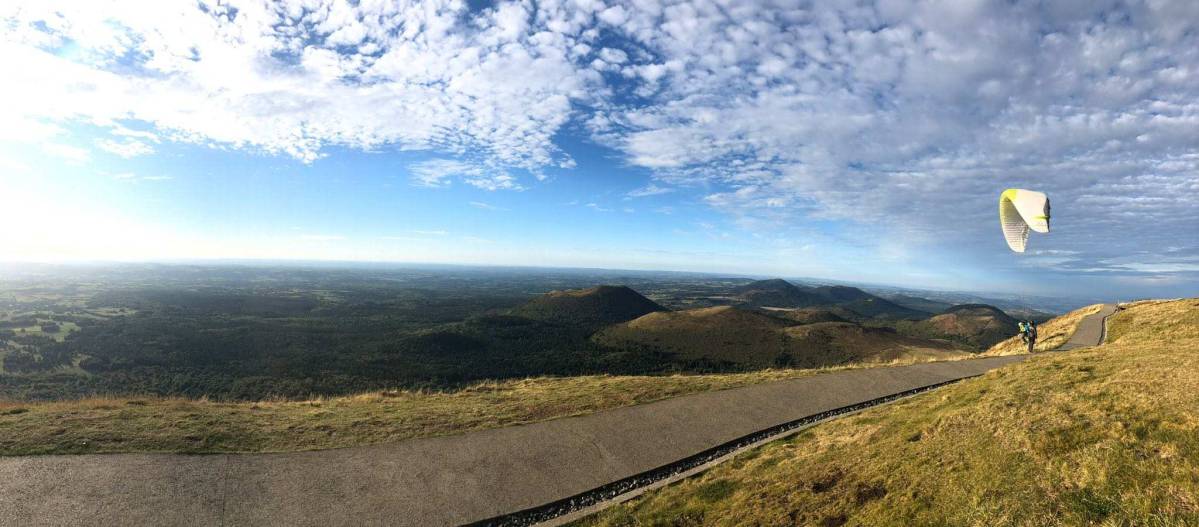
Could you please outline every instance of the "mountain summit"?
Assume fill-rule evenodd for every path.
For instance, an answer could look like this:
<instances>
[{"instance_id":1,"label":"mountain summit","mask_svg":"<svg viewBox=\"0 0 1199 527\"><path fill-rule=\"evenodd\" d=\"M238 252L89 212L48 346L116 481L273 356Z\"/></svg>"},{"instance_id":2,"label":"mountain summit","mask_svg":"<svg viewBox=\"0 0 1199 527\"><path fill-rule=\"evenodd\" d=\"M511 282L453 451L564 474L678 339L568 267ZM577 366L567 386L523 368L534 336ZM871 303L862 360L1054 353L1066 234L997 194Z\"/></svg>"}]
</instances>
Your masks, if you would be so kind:
<instances>
[{"instance_id":1,"label":"mountain summit","mask_svg":"<svg viewBox=\"0 0 1199 527\"><path fill-rule=\"evenodd\" d=\"M734 288L733 291L744 304L756 307L775 307L794 308L821 305L828 303L819 295L815 294L811 288L797 286L785 280L779 279L769 279L756 281Z\"/></svg>"},{"instance_id":2,"label":"mountain summit","mask_svg":"<svg viewBox=\"0 0 1199 527\"><path fill-rule=\"evenodd\" d=\"M590 329L595 329L612 324L628 321L653 312L668 311L664 307L625 286L602 285L585 289L554 291L544 294L513 310L513 314L532 319L576 325Z\"/></svg>"},{"instance_id":3,"label":"mountain summit","mask_svg":"<svg viewBox=\"0 0 1199 527\"><path fill-rule=\"evenodd\" d=\"M808 287L797 286L782 279L770 279L757 281L733 289L734 294L746 305L756 307L798 308L815 307L839 307L844 308L864 318L879 318L920 320L932 314L905 307L855 287L836 285L832 286Z\"/></svg>"}]
</instances>

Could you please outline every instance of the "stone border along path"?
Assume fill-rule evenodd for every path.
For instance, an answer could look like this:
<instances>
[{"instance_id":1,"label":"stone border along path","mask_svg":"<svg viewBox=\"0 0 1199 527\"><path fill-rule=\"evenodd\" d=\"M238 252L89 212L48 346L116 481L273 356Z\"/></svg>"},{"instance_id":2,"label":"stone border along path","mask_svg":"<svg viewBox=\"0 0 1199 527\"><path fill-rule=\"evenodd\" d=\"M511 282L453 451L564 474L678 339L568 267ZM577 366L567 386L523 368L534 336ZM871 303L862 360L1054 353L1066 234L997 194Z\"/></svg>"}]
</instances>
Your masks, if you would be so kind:
<instances>
[{"instance_id":1,"label":"stone border along path","mask_svg":"<svg viewBox=\"0 0 1199 527\"><path fill-rule=\"evenodd\" d=\"M810 427L885 404L904 399L976 376L970 376L931 385L837 409L793 421L755 433L657 469L606 485L588 492L539 507L470 524L468 527L483 526L519 526L536 525L544 527L556 527L585 517L617 504L630 500L650 491L699 474L747 451L796 434Z\"/></svg>"},{"instance_id":2,"label":"stone border along path","mask_svg":"<svg viewBox=\"0 0 1199 527\"><path fill-rule=\"evenodd\" d=\"M182 455L172 454L131 454L0 457L0 525L453 525L484 521L546 505L698 456L777 429L918 390L977 375L1026 358L1020 355L846 370L719 391L693 394L581 416L448 436L407 440L395 443L332 450L265 454Z\"/></svg>"}]
</instances>

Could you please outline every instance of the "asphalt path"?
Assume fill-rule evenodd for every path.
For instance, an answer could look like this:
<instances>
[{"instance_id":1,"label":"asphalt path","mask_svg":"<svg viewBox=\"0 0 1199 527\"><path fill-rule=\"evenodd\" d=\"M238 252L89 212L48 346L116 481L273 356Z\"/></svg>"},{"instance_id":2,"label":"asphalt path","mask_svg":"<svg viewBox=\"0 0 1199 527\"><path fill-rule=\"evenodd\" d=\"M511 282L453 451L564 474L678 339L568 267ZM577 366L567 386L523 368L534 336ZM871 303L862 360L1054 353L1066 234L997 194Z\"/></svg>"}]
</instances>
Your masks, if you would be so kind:
<instances>
[{"instance_id":1,"label":"asphalt path","mask_svg":"<svg viewBox=\"0 0 1199 527\"><path fill-rule=\"evenodd\" d=\"M535 507L662 466L772 426L897 393L979 374L1025 358L1010 356L899 366L845 370L733 389L689 395L582 416L443 437L416 439L390 444L296 453L212 455L128 454L9 457L0 459L0 525L103 525L457 525Z\"/></svg>"},{"instance_id":2,"label":"asphalt path","mask_svg":"<svg viewBox=\"0 0 1199 527\"><path fill-rule=\"evenodd\" d=\"M1083 347L1097 346L1101 344L1106 334L1106 320L1117 311L1118 307L1114 304L1104 304L1099 311L1083 318L1068 342L1059 347L1055 351L1066 351Z\"/></svg>"}]
</instances>

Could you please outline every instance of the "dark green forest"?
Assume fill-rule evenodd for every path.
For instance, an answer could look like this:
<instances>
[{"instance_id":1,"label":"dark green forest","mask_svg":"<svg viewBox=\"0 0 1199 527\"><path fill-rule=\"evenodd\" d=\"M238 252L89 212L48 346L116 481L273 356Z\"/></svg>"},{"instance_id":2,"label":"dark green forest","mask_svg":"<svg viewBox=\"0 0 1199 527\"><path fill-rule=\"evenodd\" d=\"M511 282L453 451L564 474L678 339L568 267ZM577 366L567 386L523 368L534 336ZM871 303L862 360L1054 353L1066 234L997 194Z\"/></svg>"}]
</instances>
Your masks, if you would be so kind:
<instances>
[{"instance_id":1,"label":"dark green forest","mask_svg":"<svg viewBox=\"0 0 1199 527\"><path fill-rule=\"evenodd\" d=\"M649 285L652 278L541 273L534 277L518 271L393 271L308 269L279 273L264 269L207 269L202 272L151 268L142 276L105 276L101 286L86 276L11 285L0 296L1 398L52 399L100 394L149 394L236 399L329 395L384 388L451 387L479 379L594 373L653 373L714 368L710 365L678 364L656 350L608 350L589 342L590 331L567 323L540 321L505 314L510 310L551 289L587 286L602 278ZM720 284L695 285L675 277L671 283L646 288L669 291L678 303L686 304L688 287L697 287L701 295ZM75 329L62 336L62 324L71 323Z\"/></svg>"}]
</instances>

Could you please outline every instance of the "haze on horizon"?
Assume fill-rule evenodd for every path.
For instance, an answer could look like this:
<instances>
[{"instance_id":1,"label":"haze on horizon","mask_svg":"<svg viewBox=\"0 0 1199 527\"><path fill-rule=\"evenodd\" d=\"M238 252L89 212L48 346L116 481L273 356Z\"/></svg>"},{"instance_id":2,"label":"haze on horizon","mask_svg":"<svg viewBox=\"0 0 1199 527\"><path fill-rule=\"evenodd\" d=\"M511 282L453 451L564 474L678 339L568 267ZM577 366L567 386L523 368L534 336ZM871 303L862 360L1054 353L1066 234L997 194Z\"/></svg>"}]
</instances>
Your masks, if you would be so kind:
<instances>
[{"instance_id":1,"label":"haze on horizon","mask_svg":"<svg viewBox=\"0 0 1199 527\"><path fill-rule=\"evenodd\" d=\"M888 0L788 5L726 2L358 2L8 2L0 7L0 98L0 261L138 261L240 259L420 262L676 270L835 279L945 289L1072 295L1195 296L1199 289L1199 2L911 2ZM1007 250L995 214L999 193L1010 186L1042 190L1053 199L1053 233L1034 237L1023 256Z\"/></svg>"}]
</instances>

